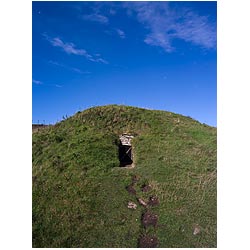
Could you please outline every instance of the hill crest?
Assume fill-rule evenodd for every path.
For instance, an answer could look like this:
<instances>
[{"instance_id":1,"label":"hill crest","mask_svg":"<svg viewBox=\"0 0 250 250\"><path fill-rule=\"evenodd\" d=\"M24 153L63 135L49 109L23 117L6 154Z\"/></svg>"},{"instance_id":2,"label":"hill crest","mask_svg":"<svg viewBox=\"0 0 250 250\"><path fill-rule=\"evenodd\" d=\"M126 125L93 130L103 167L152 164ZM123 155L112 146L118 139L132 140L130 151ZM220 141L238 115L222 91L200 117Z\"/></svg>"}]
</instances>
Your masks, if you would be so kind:
<instances>
[{"instance_id":1,"label":"hill crest","mask_svg":"<svg viewBox=\"0 0 250 250\"><path fill-rule=\"evenodd\" d=\"M54 125L46 127L33 134L33 247L137 247L140 242L147 242L150 238L160 247L216 247L216 129L200 123L188 117L165 111L157 111L125 106L110 105L91 108L77 113L73 116ZM135 165L134 169L127 169L119 167L119 136L123 133L128 133L135 136L132 141ZM157 230L150 227L145 229L142 223L146 223L142 214L150 215L157 214ZM156 196L159 200L159 205L150 207L150 213L146 213L143 203L152 196ZM127 189L133 176L137 176L140 180L131 188ZM133 211L127 207L128 201L138 205ZM147 186L151 187L150 191L144 192Z\"/></svg>"}]
</instances>

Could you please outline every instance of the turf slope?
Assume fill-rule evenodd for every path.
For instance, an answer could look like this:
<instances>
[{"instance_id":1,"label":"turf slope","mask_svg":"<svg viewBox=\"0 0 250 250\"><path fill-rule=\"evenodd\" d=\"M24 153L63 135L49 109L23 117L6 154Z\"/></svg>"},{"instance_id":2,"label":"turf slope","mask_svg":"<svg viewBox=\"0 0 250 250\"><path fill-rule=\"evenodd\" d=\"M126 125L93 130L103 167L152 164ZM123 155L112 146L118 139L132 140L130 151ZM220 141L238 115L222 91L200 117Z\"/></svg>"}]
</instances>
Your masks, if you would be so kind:
<instances>
[{"instance_id":1,"label":"turf slope","mask_svg":"<svg viewBox=\"0 0 250 250\"><path fill-rule=\"evenodd\" d=\"M158 239L158 247L216 247L216 142L217 134L216 129L184 116L170 112L151 110L127 106L110 105L90 108L52 126L48 126L33 133L33 148L32 152L33 170L33 211L32 215L33 227L33 247L139 247L138 243L143 235L149 235ZM132 140L135 168L131 169L119 167L118 151L119 135L126 132L136 137ZM158 216L158 222L156 227L144 228L141 221L142 215L146 209ZM138 197L146 201L151 194L159 198L159 205L146 208L138 203ZM125 188L131 184L132 176L137 176L139 180L134 187L136 191L136 196L128 192ZM138 209L128 209L127 205L129 201L136 203ZM149 185L153 188L147 192L142 192L142 185Z\"/></svg>"}]
</instances>

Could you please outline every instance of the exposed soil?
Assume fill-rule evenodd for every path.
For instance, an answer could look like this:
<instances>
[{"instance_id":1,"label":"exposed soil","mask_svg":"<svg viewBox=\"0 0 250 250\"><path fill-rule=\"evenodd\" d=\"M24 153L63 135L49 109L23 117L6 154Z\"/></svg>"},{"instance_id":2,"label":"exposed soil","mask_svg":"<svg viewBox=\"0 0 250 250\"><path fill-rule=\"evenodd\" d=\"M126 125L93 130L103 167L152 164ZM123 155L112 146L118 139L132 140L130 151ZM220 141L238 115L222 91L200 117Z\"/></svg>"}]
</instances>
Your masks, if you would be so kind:
<instances>
[{"instance_id":1,"label":"exposed soil","mask_svg":"<svg viewBox=\"0 0 250 250\"><path fill-rule=\"evenodd\" d=\"M142 215L142 223L145 228L150 227L148 226L152 226L156 227L157 225L158 220L158 216L156 214L152 214L152 213L148 211Z\"/></svg>"},{"instance_id":2,"label":"exposed soil","mask_svg":"<svg viewBox=\"0 0 250 250\"><path fill-rule=\"evenodd\" d=\"M136 191L133 186L132 184L128 186L127 185L126 190L131 194L136 195Z\"/></svg>"},{"instance_id":3,"label":"exposed soil","mask_svg":"<svg viewBox=\"0 0 250 250\"><path fill-rule=\"evenodd\" d=\"M142 236L139 240L138 244L140 248L156 248L158 245L158 238L155 236L150 236L144 235L146 236Z\"/></svg>"},{"instance_id":4,"label":"exposed soil","mask_svg":"<svg viewBox=\"0 0 250 250\"><path fill-rule=\"evenodd\" d=\"M143 193L144 192L147 192L153 189L152 188L150 185L148 185L144 184L141 189Z\"/></svg>"},{"instance_id":5,"label":"exposed soil","mask_svg":"<svg viewBox=\"0 0 250 250\"><path fill-rule=\"evenodd\" d=\"M155 206L159 205L159 201L158 197L154 196L151 196L149 199L148 205Z\"/></svg>"},{"instance_id":6,"label":"exposed soil","mask_svg":"<svg viewBox=\"0 0 250 250\"><path fill-rule=\"evenodd\" d=\"M147 210L146 212L142 214L141 219L141 223L143 227L144 235L140 236L138 240L138 247L141 248L154 248L158 247L159 241L158 243L158 238L155 236L151 236L147 234L147 228L151 226L153 226L155 230L158 226L158 215L154 214L151 212ZM159 205L159 201L158 197L154 195L149 197L147 201L140 198L136 195L136 191L134 187L136 186L136 184L140 179L141 178L137 175L133 175L132 178L132 183L126 187L126 190L131 194L135 196L137 201L139 204L147 209L148 205L153 206ZM148 192L152 190L151 186L145 183L140 188L142 192ZM133 202L129 202L128 204L128 208L131 209L136 209L137 205Z\"/></svg>"}]
</instances>

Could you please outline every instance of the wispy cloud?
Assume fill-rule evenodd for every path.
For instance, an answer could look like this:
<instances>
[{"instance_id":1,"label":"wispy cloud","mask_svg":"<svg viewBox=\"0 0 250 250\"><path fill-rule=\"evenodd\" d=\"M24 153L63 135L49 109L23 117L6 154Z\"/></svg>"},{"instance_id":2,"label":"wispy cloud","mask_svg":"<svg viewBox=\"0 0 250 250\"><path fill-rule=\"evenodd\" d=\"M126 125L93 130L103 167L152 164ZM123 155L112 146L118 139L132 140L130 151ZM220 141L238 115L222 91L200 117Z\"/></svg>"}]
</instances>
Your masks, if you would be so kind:
<instances>
[{"instance_id":1,"label":"wispy cloud","mask_svg":"<svg viewBox=\"0 0 250 250\"><path fill-rule=\"evenodd\" d=\"M44 83L41 81L32 79L32 82L37 85L49 86L54 87L61 88L62 86L63 85L57 84L50 84Z\"/></svg>"},{"instance_id":2,"label":"wispy cloud","mask_svg":"<svg viewBox=\"0 0 250 250\"><path fill-rule=\"evenodd\" d=\"M126 38L126 35L124 31L120 29L116 28L112 28L108 29L103 31L103 32L108 35L110 36L114 36L116 37L118 36L122 39Z\"/></svg>"},{"instance_id":3,"label":"wispy cloud","mask_svg":"<svg viewBox=\"0 0 250 250\"><path fill-rule=\"evenodd\" d=\"M162 47L166 52L170 52L174 51L173 42L174 39L180 39L202 47L208 49L216 48L216 25L208 21L208 17L199 15L187 8L173 8L169 2L133 2L133 4L129 2L125 2L123 6L131 11L135 14L137 19L149 32L143 41L149 45Z\"/></svg>"},{"instance_id":4,"label":"wispy cloud","mask_svg":"<svg viewBox=\"0 0 250 250\"><path fill-rule=\"evenodd\" d=\"M74 44L72 43L64 43L60 38L56 37L57 38L52 38L50 41L53 46L62 48L65 52L69 54L82 55L88 55L86 51L87 50L81 49L76 49Z\"/></svg>"},{"instance_id":5,"label":"wispy cloud","mask_svg":"<svg viewBox=\"0 0 250 250\"><path fill-rule=\"evenodd\" d=\"M95 14L84 15L83 14L82 19L86 20L91 21L97 22L103 24L108 24L109 20L106 16L100 14L94 13Z\"/></svg>"},{"instance_id":6,"label":"wispy cloud","mask_svg":"<svg viewBox=\"0 0 250 250\"><path fill-rule=\"evenodd\" d=\"M32 81L34 84L39 85L43 84L41 81L32 79Z\"/></svg>"},{"instance_id":7,"label":"wispy cloud","mask_svg":"<svg viewBox=\"0 0 250 250\"><path fill-rule=\"evenodd\" d=\"M70 71L71 71L81 74L90 74L90 72L88 71L84 71L78 68L68 66L64 64L54 61L51 60L47 62L50 64L58 67L60 67L66 69Z\"/></svg>"},{"instance_id":8,"label":"wispy cloud","mask_svg":"<svg viewBox=\"0 0 250 250\"><path fill-rule=\"evenodd\" d=\"M51 86L53 86L58 87L56 88L61 88L62 86L63 85L55 84Z\"/></svg>"},{"instance_id":9,"label":"wispy cloud","mask_svg":"<svg viewBox=\"0 0 250 250\"><path fill-rule=\"evenodd\" d=\"M76 46L72 43L63 42L60 38L57 37L53 38L49 37L45 32L43 35L44 36L46 40L50 42L52 46L61 48L64 51L68 54L80 55L88 57L89 56L85 49L78 49L74 47Z\"/></svg>"},{"instance_id":10,"label":"wispy cloud","mask_svg":"<svg viewBox=\"0 0 250 250\"><path fill-rule=\"evenodd\" d=\"M125 32L120 29L116 29L117 34L121 37L120 38L124 39L126 36L125 37Z\"/></svg>"},{"instance_id":11,"label":"wispy cloud","mask_svg":"<svg viewBox=\"0 0 250 250\"><path fill-rule=\"evenodd\" d=\"M97 58L93 59L89 59L94 62L99 62L105 64L109 64L109 62L102 58Z\"/></svg>"},{"instance_id":12,"label":"wispy cloud","mask_svg":"<svg viewBox=\"0 0 250 250\"><path fill-rule=\"evenodd\" d=\"M83 56L88 60L94 62L98 62L106 64L109 62L102 58L94 56L90 54L84 49L78 49L74 43L63 42L59 37L52 38L50 37L45 33L43 35L46 40L50 42L52 46L61 48L63 51L70 55L71 54L76 55Z\"/></svg>"}]
</instances>

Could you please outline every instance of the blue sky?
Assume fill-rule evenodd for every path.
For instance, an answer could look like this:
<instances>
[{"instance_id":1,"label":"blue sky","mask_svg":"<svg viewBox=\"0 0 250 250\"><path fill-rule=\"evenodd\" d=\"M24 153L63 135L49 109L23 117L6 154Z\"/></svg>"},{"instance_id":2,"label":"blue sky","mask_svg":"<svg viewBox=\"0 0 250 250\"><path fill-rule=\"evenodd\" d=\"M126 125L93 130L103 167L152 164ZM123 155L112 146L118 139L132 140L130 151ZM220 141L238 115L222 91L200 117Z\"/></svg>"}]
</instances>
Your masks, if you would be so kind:
<instances>
[{"instance_id":1,"label":"blue sky","mask_svg":"<svg viewBox=\"0 0 250 250\"><path fill-rule=\"evenodd\" d=\"M213 126L217 125L216 117L217 105L216 99L217 93L217 75L216 26L217 20L216 15L217 7L216 2L33 2L32 13L32 117L34 123L38 122L53 123L61 120L63 116L68 116L92 106L112 104L122 104L147 108L165 110L189 116L199 121Z\"/></svg>"}]
</instances>

